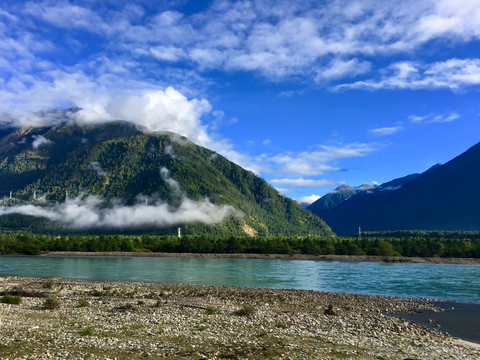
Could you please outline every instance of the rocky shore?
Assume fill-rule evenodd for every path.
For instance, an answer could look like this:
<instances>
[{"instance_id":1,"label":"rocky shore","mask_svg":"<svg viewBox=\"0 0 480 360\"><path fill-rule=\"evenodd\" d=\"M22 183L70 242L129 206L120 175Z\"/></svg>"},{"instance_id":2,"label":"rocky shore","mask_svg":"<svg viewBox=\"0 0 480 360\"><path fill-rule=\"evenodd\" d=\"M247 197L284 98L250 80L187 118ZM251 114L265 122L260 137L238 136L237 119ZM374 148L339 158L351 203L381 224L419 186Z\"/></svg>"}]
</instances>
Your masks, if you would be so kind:
<instances>
[{"instance_id":1,"label":"rocky shore","mask_svg":"<svg viewBox=\"0 0 480 360\"><path fill-rule=\"evenodd\" d=\"M21 296L21 305L0 303L0 359L141 359L170 358L211 359L480 359L480 349L473 344L463 343L437 331L385 314L409 312L436 308L429 300L304 291L215 286L138 283L107 283L35 278L0 277L0 297L7 293Z\"/></svg>"},{"instance_id":2,"label":"rocky shore","mask_svg":"<svg viewBox=\"0 0 480 360\"><path fill-rule=\"evenodd\" d=\"M197 258L228 258L251 259L265 259L288 260L332 261L357 262L388 262L411 263L449 264L476 265L480 265L480 258L451 258L429 257L422 258L420 257L401 257L391 256L391 257L359 255L330 255L284 254L247 254L243 253L237 254L194 253L171 253L149 252L78 252L58 251L56 252L49 252L41 255L44 256L123 256L158 257L174 257Z\"/></svg>"}]
</instances>

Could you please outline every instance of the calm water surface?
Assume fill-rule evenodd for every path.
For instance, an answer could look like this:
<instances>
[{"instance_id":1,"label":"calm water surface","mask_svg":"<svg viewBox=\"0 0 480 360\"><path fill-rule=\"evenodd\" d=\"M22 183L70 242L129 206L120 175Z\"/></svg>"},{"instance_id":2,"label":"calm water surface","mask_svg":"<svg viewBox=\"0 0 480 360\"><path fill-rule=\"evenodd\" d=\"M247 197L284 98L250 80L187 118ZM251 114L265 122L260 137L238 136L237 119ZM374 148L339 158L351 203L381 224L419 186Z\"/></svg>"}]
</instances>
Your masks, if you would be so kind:
<instances>
[{"instance_id":1,"label":"calm water surface","mask_svg":"<svg viewBox=\"0 0 480 360\"><path fill-rule=\"evenodd\" d=\"M222 285L300 289L382 295L422 297L480 302L480 266L471 265L360 263L284 260L181 258L123 257L50 257L8 256L0 258L0 275L43 277L57 277L88 280L119 281L134 281Z\"/></svg>"}]
</instances>

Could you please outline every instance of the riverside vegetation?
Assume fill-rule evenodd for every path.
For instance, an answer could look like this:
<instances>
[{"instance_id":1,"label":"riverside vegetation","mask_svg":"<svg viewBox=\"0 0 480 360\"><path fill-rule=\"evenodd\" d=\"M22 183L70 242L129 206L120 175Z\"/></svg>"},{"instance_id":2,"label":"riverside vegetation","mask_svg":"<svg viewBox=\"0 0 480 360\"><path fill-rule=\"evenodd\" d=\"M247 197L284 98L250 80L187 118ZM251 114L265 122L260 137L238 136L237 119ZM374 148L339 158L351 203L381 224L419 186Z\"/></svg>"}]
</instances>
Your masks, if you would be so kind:
<instances>
[{"instance_id":1,"label":"riverside vegetation","mask_svg":"<svg viewBox=\"0 0 480 360\"><path fill-rule=\"evenodd\" d=\"M153 359L157 358L216 359L377 359L480 359L480 349L472 344L458 341L445 334L402 319L384 314L434 309L434 305L425 299L400 298L310 291L177 284L84 282L68 280L9 277L0 277L0 294L22 297L19 305L0 303L0 359Z\"/></svg>"},{"instance_id":2,"label":"riverside vegetation","mask_svg":"<svg viewBox=\"0 0 480 360\"><path fill-rule=\"evenodd\" d=\"M297 254L320 255L363 255L417 257L463 258L480 258L480 232L438 232L404 231L405 232L368 233L368 237L359 238L321 237L223 237L202 235L198 236L184 236L180 238L175 236L161 235L53 235L26 233L6 233L0 234L0 254L21 254L36 255L47 252L57 251L80 252L143 252L236 254L234 253L257 254Z\"/></svg>"}]
</instances>

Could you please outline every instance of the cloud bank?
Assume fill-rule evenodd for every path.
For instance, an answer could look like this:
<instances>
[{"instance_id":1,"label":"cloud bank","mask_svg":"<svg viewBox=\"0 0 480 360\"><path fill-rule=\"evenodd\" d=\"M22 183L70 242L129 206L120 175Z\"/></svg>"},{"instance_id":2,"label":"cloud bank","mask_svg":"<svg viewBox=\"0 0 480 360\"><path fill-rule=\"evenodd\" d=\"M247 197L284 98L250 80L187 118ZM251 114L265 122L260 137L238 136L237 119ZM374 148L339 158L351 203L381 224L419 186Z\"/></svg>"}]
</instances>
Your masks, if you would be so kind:
<instances>
[{"instance_id":1,"label":"cloud bank","mask_svg":"<svg viewBox=\"0 0 480 360\"><path fill-rule=\"evenodd\" d=\"M166 227L196 222L209 225L220 223L230 216L239 216L239 212L229 205L218 206L205 199L201 201L195 201L185 198L177 208L173 208L166 203L159 201L154 202L150 205L142 204L131 206L116 205L112 207L105 208L105 203L98 197L91 196L84 199L80 197L65 200L65 202L42 206L32 205L20 205L12 207L0 207L0 216L11 214L19 214L45 218L70 229L113 228Z\"/></svg>"},{"instance_id":2,"label":"cloud bank","mask_svg":"<svg viewBox=\"0 0 480 360\"><path fill-rule=\"evenodd\" d=\"M12 214L19 214L45 218L70 229L113 228L165 227L193 223L199 223L210 225L220 223L230 216L240 217L244 214L229 205L216 205L206 198L200 201L195 201L188 198L183 194L177 181L171 178L167 169L162 167L160 174L169 186L172 193L181 198L180 205L174 208L162 200L140 197L146 202L129 206L121 205L118 200L113 201L114 205L109 205L99 197L94 196L67 198L65 202L60 203L37 205L17 205L12 207L0 206L0 216Z\"/></svg>"},{"instance_id":3,"label":"cloud bank","mask_svg":"<svg viewBox=\"0 0 480 360\"><path fill-rule=\"evenodd\" d=\"M306 196L295 199L299 204L306 206L306 205L310 205L319 199L320 199L320 196L313 194L309 196Z\"/></svg>"}]
</instances>

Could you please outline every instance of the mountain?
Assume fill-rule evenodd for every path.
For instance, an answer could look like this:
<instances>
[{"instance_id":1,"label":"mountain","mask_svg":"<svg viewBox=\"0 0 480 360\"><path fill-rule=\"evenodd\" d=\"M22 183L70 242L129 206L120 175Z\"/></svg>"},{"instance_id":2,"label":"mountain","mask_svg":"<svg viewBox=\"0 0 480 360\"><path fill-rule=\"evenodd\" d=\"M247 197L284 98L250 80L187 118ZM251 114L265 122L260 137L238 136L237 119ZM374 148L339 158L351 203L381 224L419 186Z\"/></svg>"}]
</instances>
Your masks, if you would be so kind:
<instances>
[{"instance_id":1,"label":"mountain","mask_svg":"<svg viewBox=\"0 0 480 360\"><path fill-rule=\"evenodd\" d=\"M281 195L264 180L214 152L190 142L187 138L171 133L148 133L131 123L119 121L93 125L81 125L73 121L65 121L55 126L20 128L0 137L0 201L0 228L26 228L53 231L141 231L176 234L177 227L182 227L182 234L265 235L333 235L331 229L319 218L303 208L294 201Z\"/></svg>"},{"instance_id":2,"label":"mountain","mask_svg":"<svg viewBox=\"0 0 480 360\"><path fill-rule=\"evenodd\" d=\"M384 184L373 191L358 193L347 200L332 208L325 208L314 212L327 222L338 235L352 235L357 232L359 226L366 231L403 230L461 230L480 231L480 225L480 156L480 143L442 166L437 165L421 174L415 174Z\"/></svg>"},{"instance_id":3,"label":"mountain","mask_svg":"<svg viewBox=\"0 0 480 360\"><path fill-rule=\"evenodd\" d=\"M338 187L332 192L325 195L306 208L314 213L321 210L334 208L343 202L347 200L353 196L361 192L371 191L377 187L365 184L362 185L357 187L353 187L346 185L342 185Z\"/></svg>"}]
</instances>

